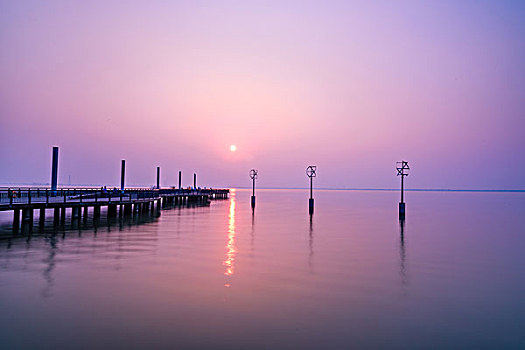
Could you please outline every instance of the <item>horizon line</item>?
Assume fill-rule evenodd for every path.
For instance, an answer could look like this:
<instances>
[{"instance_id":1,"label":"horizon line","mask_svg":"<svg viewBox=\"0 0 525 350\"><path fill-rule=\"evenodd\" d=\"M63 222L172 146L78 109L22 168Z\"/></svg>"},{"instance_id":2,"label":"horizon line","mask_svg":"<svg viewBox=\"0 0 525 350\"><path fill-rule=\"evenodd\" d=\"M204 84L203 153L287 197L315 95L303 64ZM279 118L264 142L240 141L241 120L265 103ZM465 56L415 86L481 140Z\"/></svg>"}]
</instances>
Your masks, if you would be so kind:
<instances>
[{"instance_id":1,"label":"horizon line","mask_svg":"<svg viewBox=\"0 0 525 350\"><path fill-rule=\"evenodd\" d=\"M418 188L410 189L404 188L404 191L425 192L525 192L525 189L451 189L429 188ZM345 191L400 191L400 188L336 188L318 187L313 190L322 190ZM294 189L309 190L309 187L257 187L260 189ZM231 187L237 189L252 189L252 187L239 186L237 187Z\"/></svg>"},{"instance_id":2,"label":"horizon line","mask_svg":"<svg viewBox=\"0 0 525 350\"><path fill-rule=\"evenodd\" d=\"M423 192L509 192L520 193L525 192L525 189L483 189L441 188L405 188L404 191ZM315 190L347 191L400 191L400 188L353 188L331 187L319 187ZM0 183L0 187L9 187L3 185L14 185L18 186L23 185L30 187L31 186L36 186L40 185L45 186L49 186L49 183L38 183L34 182L30 183L9 183ZM306 190L310 187L258 187L258 189L275 189ZM88 186L99 187L102 185L90 184L63 184L65 185L58 185L62 187L67 186ZM251 186L218 186L222 187L240 189L251 189ZM130 185L129 188L138 187L152 187L150 186ZM208 188L218 188L215 186L205 186ZM173 186L165 186L170 188Z\"/></svg>"}]
</instances>

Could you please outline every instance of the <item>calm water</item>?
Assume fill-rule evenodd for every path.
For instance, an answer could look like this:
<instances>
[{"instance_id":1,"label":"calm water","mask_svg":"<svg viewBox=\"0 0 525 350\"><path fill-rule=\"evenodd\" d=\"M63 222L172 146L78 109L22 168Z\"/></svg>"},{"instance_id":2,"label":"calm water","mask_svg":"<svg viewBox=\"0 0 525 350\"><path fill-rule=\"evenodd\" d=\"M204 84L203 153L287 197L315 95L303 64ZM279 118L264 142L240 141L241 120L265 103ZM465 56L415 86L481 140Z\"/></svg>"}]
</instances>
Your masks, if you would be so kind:
<instances>
[{"instance_id":1,"label":"calm water","mask_svg":"<svg viewBox=\"0 0 525 350\"><path fill-rule=\"evenodd\" d=\"M258 192L256 213L252 216L249 191L236 190L229 200L213 202L210 207L164 210L161 217L138 225L130 223L103 225L97 228L78 229L0 240L0 340L2 348L73 348L282 349L405 348L525 349L525 193L407 193L407 215L402 234L396 211L398 194L393 192L316 191L316 212L311 221L307 213L307 190L262 190Z\"/></svg>"}]
</instances>

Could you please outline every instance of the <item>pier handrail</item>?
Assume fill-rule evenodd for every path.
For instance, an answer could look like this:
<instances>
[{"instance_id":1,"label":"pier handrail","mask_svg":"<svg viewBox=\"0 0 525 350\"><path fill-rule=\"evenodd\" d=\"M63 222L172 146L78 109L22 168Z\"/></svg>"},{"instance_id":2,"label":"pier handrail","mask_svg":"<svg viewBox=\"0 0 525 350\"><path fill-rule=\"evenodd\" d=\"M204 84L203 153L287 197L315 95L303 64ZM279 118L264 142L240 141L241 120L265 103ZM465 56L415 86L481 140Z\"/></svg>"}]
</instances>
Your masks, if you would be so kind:
<instances>
[{"instance_id":1,"label":"pier handrail","mask_svg":"<svg viewBox=\"0 0 525 350\"><path fill-rule=\"evenodd\" d=\"M102 202L115 203L130 202L133 200L140 200L153 199L165 196L181 195L224 194L229 193L229 189L187 189L165 188L158 189L144 188L127 188L122 191L116 188L111 189L99 188L78 188L60 187L54 190L48 187L0 187L0 205L29 204L46 203L44 204L59 203L77 203Z\"/></svg>"}]
</instances>

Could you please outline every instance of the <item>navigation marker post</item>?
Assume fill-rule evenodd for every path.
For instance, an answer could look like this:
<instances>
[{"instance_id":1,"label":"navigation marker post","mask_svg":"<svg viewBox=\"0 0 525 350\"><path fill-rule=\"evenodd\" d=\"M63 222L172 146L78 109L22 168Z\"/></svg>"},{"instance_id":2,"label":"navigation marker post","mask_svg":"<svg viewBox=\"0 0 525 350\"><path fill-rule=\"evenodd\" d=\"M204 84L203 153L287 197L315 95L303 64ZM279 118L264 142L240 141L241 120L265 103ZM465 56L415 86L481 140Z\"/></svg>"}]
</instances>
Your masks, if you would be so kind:
<instances>
[{"instance_id":1,"label":"navigation marker post","mask_svg":"<svg viewBox=\"0 0 525 350\"><path fill-rule=\"evenodd\" d=\"M252 181L253 188L252 189L251 204L251 208L254 209L255 209L256 198L255 195L255 181L258 175L258 171L254 169L251 169L249 174Z\"/></svg>"},{"instance_id":2,"label":"navigation marker post","mask_svg":"<svg viewBox=\"0 0 525 350\"><path fill-rule=\"evenodd\" d=\"M401 161L396 163L397 176L401 176L401 200L399 204L399 217L404 219L405 215L405 210L406 208L404 200L404 177L408 175L407 171L411 169L410 168L407 161Z\"/></svg>"},{"instance_id":3,"label":"navigation marker post","mask_svg":"<svg viewBox=\"0 0 525 350\"><path fill-rule=\"evenodd\" d=\"M313 188L313 178L316 177L316 167L318 166L312 166L312 165L307 167L306 172L307 175L310 179L310 190L309 207L309 211L310 215L312 215L314 211L314 207Z\"/></svg>"}]
</instances>

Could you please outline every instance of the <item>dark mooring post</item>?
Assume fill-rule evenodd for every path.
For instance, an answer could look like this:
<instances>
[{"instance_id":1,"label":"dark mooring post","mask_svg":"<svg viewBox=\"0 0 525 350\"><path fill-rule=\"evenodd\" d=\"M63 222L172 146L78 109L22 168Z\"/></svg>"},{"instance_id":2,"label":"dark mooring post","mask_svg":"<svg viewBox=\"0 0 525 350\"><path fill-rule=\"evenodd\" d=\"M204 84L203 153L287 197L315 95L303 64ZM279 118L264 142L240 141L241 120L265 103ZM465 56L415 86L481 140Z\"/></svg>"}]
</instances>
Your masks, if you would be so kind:
<instances>
[{"instance_id":1,"label":"dark mooring post","mask_svg":"<svg viewBox=\"0 0 525 350\"><path fill-rule=\"evenodd\" d=\"M178 188L181 189L181 185L182 173L183 172L179 171L178 182Z\"/></svg>"},{"instance_id":2,"label":"dark mooring post","mask_svg":"<svg viewBox=\"0 0 525 350\"><path fill-rule=\"evenodd\" d=\"M58 157L59 147L54 146L52 152L52 164L51 185L51 190L56 194L57 187L58 167Z\"/></svg>"},{"instance_id":3,"label":"dark mooring post","mask_svg":"<svg viewBox=\"0 0 525 350\"><path fill-rule=\"evenodd\" d=\"M18 232L20 225L20 209L14 209L13 212L13 230L16 232Z\"/></svg>"},{"instance_id":4,"label":"dark mooring post","mask_svg":"<svg viewBox=\"0 0 525 350\"><path fill-rule=\"evenodd\" d=\"M405 209L406 209L404 201L404 177L408 175L407 171L410 170L409 166L407 161L401 161L396 163L397 176L401 176L401 200L399 204L399 216L400 218L404 218L406 213Z\"/></svg>"},{"instance_id":5,"label":"dark mooring post","mask_svg":"<svg viewBox=\"0 0 525 350\"><path fill-rule=\"evenodd\" d=\"M159 189L160 189L160 167L157 167L157 181L156 188Z\"/></svg>"},{"instance_id":6,"label":"dark mooring post","mask_svg":"<svg viewBox=\"0 0 525 350\"><path fill-rule=\"evenodd\" d=\"M192 174L194 175L194 186L193 186L195 190L197 187L197 177L196 173Z\"/></svg>"},{"instance_id":7,"label":"dark mooring post","mask_svg":"<svg viewBox=\"0 0 525 350\"><path fill-rule=\"evenodd\" d=\"M125 159L121 160L121 192L124 192L125 184Z\"/></svg>"},{"instance_id":8,"label":"dark mooring post","mask_svg":"<svg viewBox=\"0 0 525 350\"><path fill-rule=\"evenodd\" d=\"M306 170L307 175L310 179L310 189L309 208L309 215L313 214L314 210L314 206L313 189L313 178L316 177L316 166L308 166Z\"/></svg>"},{"instance_id":9,"label":"dark mooring post","mask_svg":"<svg viewBox=\"0 0 525 350\"><path fill-rule=\"evenodd\" d=\"M251 208L254 209L255 209L256 198L255 195L255 181L258 175L258 171L254 169L251 169L249 174L251 179L252 179L252 189L251 204Z\"/></svg>"}]
</instances>

